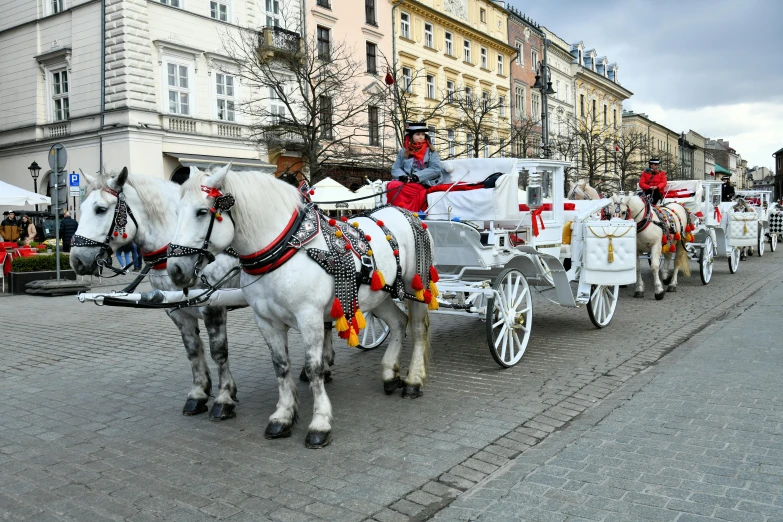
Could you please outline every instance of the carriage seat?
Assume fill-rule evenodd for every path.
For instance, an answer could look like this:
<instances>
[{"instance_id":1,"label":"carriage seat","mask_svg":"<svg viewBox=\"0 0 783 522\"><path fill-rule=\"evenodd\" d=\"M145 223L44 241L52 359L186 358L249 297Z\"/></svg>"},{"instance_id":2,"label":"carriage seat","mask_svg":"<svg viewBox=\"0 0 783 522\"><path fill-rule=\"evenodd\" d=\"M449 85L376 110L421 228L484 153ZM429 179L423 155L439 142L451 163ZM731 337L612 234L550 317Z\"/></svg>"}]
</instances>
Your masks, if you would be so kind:
<instances>
[{"instance_id":1,"label":"carriage seat","mask_svg":"<svg viewBox=\"0 0 783 522\"><path fill-rule=\"evenodd\" d=\"M704 188L700 180L681 180L679 181L669 181L666 186L663 203L674 202L680 203L689 211L695 213L700 210L704 195Z\"/></svg>"}]
</instances>

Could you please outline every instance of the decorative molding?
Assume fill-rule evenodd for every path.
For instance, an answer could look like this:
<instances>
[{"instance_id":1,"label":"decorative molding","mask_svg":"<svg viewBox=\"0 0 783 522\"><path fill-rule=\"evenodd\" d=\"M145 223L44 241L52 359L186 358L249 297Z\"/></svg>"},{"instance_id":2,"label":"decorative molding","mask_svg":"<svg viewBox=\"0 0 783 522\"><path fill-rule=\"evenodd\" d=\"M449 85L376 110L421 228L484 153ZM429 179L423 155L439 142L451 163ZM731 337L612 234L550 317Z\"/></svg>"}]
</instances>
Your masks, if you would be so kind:
<instances>
[{"instance_id":1,"label":"decorative molding","mask_svg":"<svg viewBox=\"0 0 783 522\"><path fill-rule=\"evenodd\" d=\"M71 47L58 47L39 55L35 56L36 61L37 61L43 73L48 66L62 62L66 62L66 68L69 73L71 72L71 59L72 51ZM55 45L56 41L52 44Z\"/></svg>"},{"instance_id":2,"label":"decorative molding","mask_svg":"<svg viewBox=\"0 0 783 522\"><path fill-rule=\"evenodd\" d=\"M422 63L426 66L432 67L436 69L439 69L441 66L441 64L425 59L424 59Z\"/></svg>"},{"instance_id":3,"label":"decorative molding","mask_svg":"<svg viewBox=\"0 0 783 522\"><path fill-rule=\"evenodd\" d=\"M326 13L319 10L314 9L310 11L314 18L322 20L331 24L336 24L339 19L332 15Z\"/></svg>"},{"instance_id":4,"label":"decorative molding","mask_svg":"<svg viewBox=\"0 0 783 522\"><path fill-rule=\"evenodd\" d=\"M153 43L157 49L158 57L158 64L162 66L163 58L163 54L165 50L169 50L192 56L194 61L194 68L196 72L198 72L199 62L198 57L206 53L204 51L167 40L154 40Z\"/></svg>"},{"instance_id":5,"label":"decorative molding","mask_svg":"<svg viewBox=\"0 0 783 522\"><path fill-rule=\"evenodd\" d=\"M360 30L367 36L381 40L384 38L385 34L367 27L363 26Z\"/></svg>"}]
</instances>

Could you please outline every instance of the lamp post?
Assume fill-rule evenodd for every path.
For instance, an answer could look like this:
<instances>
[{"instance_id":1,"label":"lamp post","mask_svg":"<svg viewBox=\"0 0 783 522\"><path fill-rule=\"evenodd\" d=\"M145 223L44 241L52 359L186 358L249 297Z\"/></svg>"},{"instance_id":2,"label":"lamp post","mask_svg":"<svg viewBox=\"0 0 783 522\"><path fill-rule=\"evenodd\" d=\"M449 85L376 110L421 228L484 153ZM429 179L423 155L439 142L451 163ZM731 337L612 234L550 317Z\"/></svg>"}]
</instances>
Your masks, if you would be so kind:
<instances>
[{"instance_id":1,"label":"lamp post","mask_svg":"<svg viewBox=\"0 0 783 522\"><path fill-rule=\"evenodd\" d=\"M548 121L548 105L547 96L556 94L556 91L552 88L551 71L547 63L547 49L551 42L549 39L544 39L543 46L543 60L539 62L535 82L532 88L537 89L541 92L542 100L541 119L542 117L542 154L545 159L550 157Z\"/></svg>"},{"instance_id":2,"label":"lamp post","mask_svg":"<svg viewBox=\"0 0 783 522\"><path fill-rule=\"evenodd\" d=\"M37 195L37 180L39 176L41 168L37 163L38 162L33 161L31 165L28 167L31 176L34 182L34 191ZM38 206L36 203L35 208L38 212Z\"/></svg>"}]
</instances>

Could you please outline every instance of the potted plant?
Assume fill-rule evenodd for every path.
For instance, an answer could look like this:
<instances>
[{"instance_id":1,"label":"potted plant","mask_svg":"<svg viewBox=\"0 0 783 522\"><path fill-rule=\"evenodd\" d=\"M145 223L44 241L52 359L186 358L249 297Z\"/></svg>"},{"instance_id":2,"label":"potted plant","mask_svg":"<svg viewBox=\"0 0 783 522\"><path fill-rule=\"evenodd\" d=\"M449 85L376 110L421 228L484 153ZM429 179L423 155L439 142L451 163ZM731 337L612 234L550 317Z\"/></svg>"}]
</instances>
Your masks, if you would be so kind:
<instances>
[{"instance_id":1,"label":"potted plant","mask_svg":"<svg viewBox=\"0 0 783 522\"><path fill-rule=\"evenodd\" d=\"M54 279L56 278L56 257L52 255L39 254L31 257L18 257L13 260L11 272L9 274L11 291L15 294L21 294L25 293L25 285L32 281ZM69 254L60 254L60 279L76 280L76 273L70 267Z\"/></svg>"}]
</instances>

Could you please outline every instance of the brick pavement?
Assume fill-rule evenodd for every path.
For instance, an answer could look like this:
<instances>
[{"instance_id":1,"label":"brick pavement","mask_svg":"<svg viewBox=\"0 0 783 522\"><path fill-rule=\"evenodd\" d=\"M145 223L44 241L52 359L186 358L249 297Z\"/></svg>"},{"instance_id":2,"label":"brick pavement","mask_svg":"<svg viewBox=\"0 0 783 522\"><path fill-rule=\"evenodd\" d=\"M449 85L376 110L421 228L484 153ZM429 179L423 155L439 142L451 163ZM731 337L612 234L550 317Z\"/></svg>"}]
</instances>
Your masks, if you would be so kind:
<instances>
[{"instance_id":1,"label":"brick pavement","mask_svg":"<svg viewBox=\"0 0 783 522\"><path fill-rule=\"evenodd\" d=\"M431 518L435 520L485 521L516 520L545 521L595 520L609 522L646 521L699 522L713 521L762 522L783 521L783 354L780 319L783 315L783 283L777 277L774 286L764 289L757 296L690 339L656 367L628 382L569 425L499 469Z\"/></svg>"},{"instance_id":2,"label":"brick pavement","mask_svg":"<svg viewBox=\"0 0 783 522\"><path fill-rule=\"evenodd\" d=\"M518 367L501 371L487 353L483 324L471 317L436 316L433 320L434 359L424 397L413 402L384 395L379 381L381 350L360 352L338 345L335 378L327 387L335 412L334 443L322 451L307 451L302 444L313 403L306 385L298 385L303 419L289 440L267 441L261 435L278 396L270 359L247 309L231 312L229 326L230 359L239 390L238 418L220 424L179 415L191 377L177 331L162 312L77 305L73 297L50 298L21 296L0 299L0 313L14 328L4 330L1 372L6 398L0 404L0 514L7 518L50 520L319 520L408 520L428 517L544 439L566 432L583 411L588 413L608 395L692 335L772 281L782 263L774 254L744 262L738 275L729 275L726 263L717 264L712 284L704 287L696 276L682 280L680 291L662 301L630 299L631 288L623 290L617 314L609 329L595 330L584 311L559 308L537 297L534 331L528 351ZM303 356L294 335L291 351L295 366L300 368Z\"/></svg>"}]
</instances>

